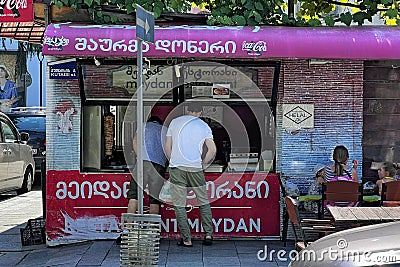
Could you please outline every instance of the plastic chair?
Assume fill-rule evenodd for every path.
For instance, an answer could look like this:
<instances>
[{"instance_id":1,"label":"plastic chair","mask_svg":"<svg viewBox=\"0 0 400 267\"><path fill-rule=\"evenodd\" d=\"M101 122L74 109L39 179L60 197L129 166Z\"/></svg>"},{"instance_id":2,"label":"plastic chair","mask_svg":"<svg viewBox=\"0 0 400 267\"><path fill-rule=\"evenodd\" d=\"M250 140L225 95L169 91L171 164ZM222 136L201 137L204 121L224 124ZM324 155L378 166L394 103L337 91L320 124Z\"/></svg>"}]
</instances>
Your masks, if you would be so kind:
<instances>
[{"instance_id":1,"label":"plastic chair","mask_svg":"<svg viewBox=\"0 0 400 267\"><path fill-rule=\"evenodd\" d=\"M389 181L391 182L382 183L381 204L381 206L384 206L388 207L393 206L400 206L400 181Z\"/></svg>"},{"instance_id":2,"label":"plastic chair","mask_svg":"<svg viewBox=\"0 0 400 267\"><path fill-rule=\"evenodd\" d=\"M336 228L332 225L330 220L308 219L301 219L299 215L298 205L296 200L289 196L285 196L285 203L289 218L293 229L295 240L295 248L300 250L306 248L311 242L306 239L306 232L322 233L327 234L332 233L337 231ZM298 228L301 236L301 242L299 239L296 231L296 227Z\"/></svg>"},{"instance_id":3,"label":"plastic chair","mask_svg":"<svg viewBox=\"0 0 400 267\"><path fill-rule=\"evenodd\" d=\"M322 187L321 213L324 218L325 216L326 207L325 202L336 202L334 203L342 202L346 202L346 205L355 205L357 202L360 203L362 202L362 198L363 188L361 184L356 182L341 180L333 181L323 184Z\"/></svg>"}]
</instances>

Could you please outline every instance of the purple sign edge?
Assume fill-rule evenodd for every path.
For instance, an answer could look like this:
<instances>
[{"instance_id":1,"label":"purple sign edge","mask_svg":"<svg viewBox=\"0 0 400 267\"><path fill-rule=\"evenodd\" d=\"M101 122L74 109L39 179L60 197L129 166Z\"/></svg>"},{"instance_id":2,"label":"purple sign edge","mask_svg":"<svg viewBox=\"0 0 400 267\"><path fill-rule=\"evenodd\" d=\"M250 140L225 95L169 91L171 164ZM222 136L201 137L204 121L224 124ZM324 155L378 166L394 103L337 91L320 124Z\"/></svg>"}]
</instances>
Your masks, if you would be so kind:
<instances>
[{"instance_id":1,"label":"purple sign edge","mask_svg":"<svg viewBox=\"0 0 400 267\"><path fill-rule=\"evenodd\" d=\"M319 27L315 28L274 26L254 27L226 27L204 26L169 26L167 27L155 27L155 44L143 43L143 55L147 57L182 57L205 58L304 58L329 59L400 59L400 28L387 26L341 27ZM64 23L62 24L50 24L46 29L43 47L43 55L50 55L116 57L123 56L136 57L137 52L135 27L123 25L91 25Z\"/></svg>"}]
</instances>

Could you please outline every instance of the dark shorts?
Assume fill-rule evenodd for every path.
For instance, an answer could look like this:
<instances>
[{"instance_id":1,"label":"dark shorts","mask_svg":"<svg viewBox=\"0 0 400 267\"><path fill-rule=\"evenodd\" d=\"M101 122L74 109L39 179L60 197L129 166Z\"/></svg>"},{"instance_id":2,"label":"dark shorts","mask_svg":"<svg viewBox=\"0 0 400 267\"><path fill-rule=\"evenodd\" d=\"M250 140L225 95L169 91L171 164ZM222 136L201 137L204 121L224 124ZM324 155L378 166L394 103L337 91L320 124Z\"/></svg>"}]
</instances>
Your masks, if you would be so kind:
<instances>
[{"instance_id":1,"label":"dark shorts","mask_svg":"<svg viewBox=\"0 0 400 267\"><path fill-rule=\"evenodd\" d=\"M164 177L166 168L158 164L147 161L143 161L143 185L145 189L147 184L148 188L148 192L150 204L160 204L162 203L158 200L160 192L165 180ZM138 195L137 188L138 188L136 176L137 176L136 171L135 167L132 178L130 182L130 187L127 193L127 199L138 199Z\"/></svg>"}]
</instances>

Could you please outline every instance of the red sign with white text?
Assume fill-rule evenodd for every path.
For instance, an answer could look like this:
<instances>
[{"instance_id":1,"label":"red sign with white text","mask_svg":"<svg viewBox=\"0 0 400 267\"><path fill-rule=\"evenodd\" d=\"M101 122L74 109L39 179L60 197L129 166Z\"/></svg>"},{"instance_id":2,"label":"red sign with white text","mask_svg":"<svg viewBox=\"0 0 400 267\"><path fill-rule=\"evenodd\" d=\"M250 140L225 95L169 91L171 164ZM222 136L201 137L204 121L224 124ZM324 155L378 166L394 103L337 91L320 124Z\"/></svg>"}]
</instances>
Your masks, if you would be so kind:
<instances>
[{"instance_id":1,"label":"red sign with white text","mask_svg":"<svg viewBox=\"0 0 400 267\"><path fill-rule=\"evenodd\" d=\"M33 22L34 20L34 15L33 0L0 0L0 22Z\"/></svg>"},{"instance_id":2,"label":"red sign with white text","mask_svg":"<svg viewBox=\"0 0 400 267\"><path fill-rule=\"evenodd\" d=\"M120 174L83 174L78 171L48 171L46 187L46 229L49 245L55 245L71 243L84 240L105 239L114 239L119 236L121 214L127 211L127 203L126 194L129 187L130 173ZM252 237L279 236L280 222L279 216L280 206L279 201L280 195L278 178L276 174L245 174L227 173L225 174L206 174L207 188L213 215L214 237L218 238L237 237ZM172 206L163 203L161 210L162 220L161 228L163 237L175 238L180 236ZM187 198L188 221L194 238L202 238L203 236L199 212L193 193L189 192ZM149 210L146 206L143 210Z\"/></svg>"},{"instance_id":3,"label":"red sign with white text","mask_svg":"<svg viewBox=\"0 0 400 267\"><path fill-rule=\"evenodd\" d=\"M211 206L214 230L213 236L223 238L234 237L279 236L279 229L280 225L279 214L280 206L279 202L280 194L279 182L276 174L261 174L247 173L243 174L237 173L228 173L224 174L214 173L206 173L207 190ZM204 234L201 229L201 223L199 209L196 205L195 196L191 190L187 197L187 214L192 237L199 238L203 238ZM174 238L180 237L180 232L177 231L177 224L173 209L170 205L165 205L161 212L163 220L162 230L165 237Z\"/></svg>"}]
</instances>

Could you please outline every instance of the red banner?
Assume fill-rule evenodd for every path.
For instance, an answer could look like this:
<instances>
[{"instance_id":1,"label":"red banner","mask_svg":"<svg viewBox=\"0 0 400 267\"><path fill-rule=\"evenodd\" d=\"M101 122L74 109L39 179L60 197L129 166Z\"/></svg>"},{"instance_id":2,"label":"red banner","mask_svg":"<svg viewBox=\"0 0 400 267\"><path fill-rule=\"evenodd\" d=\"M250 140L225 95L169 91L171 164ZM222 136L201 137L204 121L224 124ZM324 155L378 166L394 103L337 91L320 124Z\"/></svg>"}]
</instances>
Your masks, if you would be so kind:
<instances>
[{"instance_id":1,"label":"red banner","mask_svg":"<svg viewBox=\"0 0 400 267\"><path fill-rule=\"evenodd\" d=\"M113 239L119 235L121 214L127 212L127 203L126 194L129 186L130 174L82 174L78 171L48 171L46 186L46 229L49 245L65 244L84 240L105 239ZM240 174L228 173L226 174L206 174L207 190L211 204L213 216L214 236L218 238L264 236L279 236L280 222L279 217L280 203L279 183L276 174ZM202 238L203 235L199 213L193 193L189 192L187 198L187 210L189 224L194 238ZM161 211L162 219L162 236L173 238L180 236L173 209L170 205L162 205ZM148 206L143 209L148 211Z\"/></svg>"},{"instance_id":2,"label":"red banner","mask_svg":"<svg viewBox=\"0 0 400 267\"><path fill-rule=\"evenodd\" d=\"M279 205L280 193L279 182L276 174L228 173L225 174L211 173L206 174L207 190L211 206L214 230L214 237L226 238L233 237L264 237L279 236L280 221L279 217L280 203ZM204 234L201 228L201 223L199 209L196 205L195 196L193 192L189 192L187 198L187 215L192 237L199 238L203 238ZM163 219L162 226L162 234L164 237L175 238L180 237L180 233L177 229L177 224L172 206L165 205L161 210L161 214Z\"/></svg>"},{"instance_id":3,"label":"red banner","mask_svg":"<svg viewBox=\"0 0 400 267\"><path fill-rule=\"evenodd\" d=\"M1 0L0 3L0 22L30 22L34 21L34 15L33 0Z\"/></svg>"}]
</instances>

